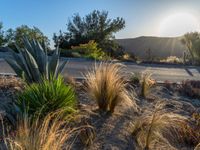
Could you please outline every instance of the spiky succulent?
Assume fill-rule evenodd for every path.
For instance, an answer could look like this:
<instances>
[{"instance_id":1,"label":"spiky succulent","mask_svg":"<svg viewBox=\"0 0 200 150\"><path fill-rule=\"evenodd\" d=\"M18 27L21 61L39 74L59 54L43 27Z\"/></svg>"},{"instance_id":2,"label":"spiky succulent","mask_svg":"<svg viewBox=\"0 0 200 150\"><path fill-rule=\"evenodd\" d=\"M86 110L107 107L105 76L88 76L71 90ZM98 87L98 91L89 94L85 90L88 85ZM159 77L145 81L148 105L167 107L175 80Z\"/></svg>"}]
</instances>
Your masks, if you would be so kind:
<instances>
[{"instance_id":1,"label":"spiky succulent","mask_svg":"<svg viewBox=\"0 0 200 150\"><path fill-rule=\"evenodd\" d=\"M43 46L37 41L33 39L32 40L25 38L23 38L24 46L24 48L19 48L16 44L16 47L19 53L17 53L10 49L12 56L5 59L7 62L13 69L19 77L23 77L28 83L36 82L40 82L43 78L50 79L51 74L52 75L57 79L58 75L63 69L66 63L66 61L62 62L59 66L59 62L60 52L58 48L53 52L52 56L48 56L47 52L47 48Z\"/></svg>"}]
</instances>

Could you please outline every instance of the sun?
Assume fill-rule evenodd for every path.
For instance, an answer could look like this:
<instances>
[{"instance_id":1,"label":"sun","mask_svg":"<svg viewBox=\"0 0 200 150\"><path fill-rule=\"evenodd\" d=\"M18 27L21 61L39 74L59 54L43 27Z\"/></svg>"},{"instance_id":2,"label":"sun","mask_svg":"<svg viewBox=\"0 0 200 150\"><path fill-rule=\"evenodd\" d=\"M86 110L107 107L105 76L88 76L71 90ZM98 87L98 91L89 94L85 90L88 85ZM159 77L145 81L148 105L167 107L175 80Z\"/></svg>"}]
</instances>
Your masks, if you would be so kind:
<instances>
[{"instance_id":1,"label":"sun","mask_svg":"<svg viewBox=\"0 0 200 150\"><path fill-rule=\"evenodd\" d=\"M167 37L181 36L188 32L196 31L200 31L200 23L195 16L189 13L175 13L177 14L173 14L165 18L161 21L159 29L159 36L169 36Z\"/></svg>"}]
</instances>

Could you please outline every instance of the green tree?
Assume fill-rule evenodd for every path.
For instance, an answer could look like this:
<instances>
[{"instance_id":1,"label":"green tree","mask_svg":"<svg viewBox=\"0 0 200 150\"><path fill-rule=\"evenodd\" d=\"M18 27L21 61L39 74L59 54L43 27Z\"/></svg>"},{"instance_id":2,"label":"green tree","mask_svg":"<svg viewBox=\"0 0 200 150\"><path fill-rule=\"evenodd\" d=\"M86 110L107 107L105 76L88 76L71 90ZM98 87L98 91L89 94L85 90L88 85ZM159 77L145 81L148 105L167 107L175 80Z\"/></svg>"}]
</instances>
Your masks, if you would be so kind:
<instances>
[{"instance_id":1,"label":"green tree","mask_svg":"<svg viewBox=\"0 0 200 150\"><path fill-rule=\"evenodd\" d=\"M200 64L200 33L196 32L189 32L191 33L187 33L185 34L183 39L181 40L184 45L186 45L187 48L189 52L191 59L192 64Z\"/></svg>"},{"instance_id":2,"label":"green tree","mask_svg":"<svg viewBox=\"0 0 200 150\"><path fill-rule=\"evenodd\" d=\"M119 31L125 27L125 22L123 18L109 19L108 16L108 12L106 11L99 12L101 11L94 10L93 12L89 14L82 18L79 14L75 14L72 18L67 24L67 32L63 33L62 31L59 35L54 34L54 41L57 45L58 40L59 42L60 48L67 49L71 48L71 46L76 46L80 44L84 44L89 42L89 41L93 40L98 43L99 48L103 49L107 52L112 49L116 48L116 42L115 44L113 40L114 38L114 33L118 32Z\"/></svg>"},{"instance_id":3,"label":"green tree","mask_svg":"<svg viewBox=\"0 0 200 150\"><path fill-rule=\"evenodd\" d=\"M0 48L2 45L3 47L6 41L4 35L5 32L3 30L3 24L4 23L0 22Z\"/></svg>"},{"instance_id":4,"label":"green tree","mask_svg":"<svg viewBox=\"0 0 200 150\"><path fill-rule=\"evenodd\" d=\"M39 28L35 27L31 28L26 25L21 25L21 26L16 28L15 30L11 29L8 29L6 33L6 37L7 43L8 46L13 48L15 42L19 47L23 47L23 37L27 37L29 39L34 39L41 43L45 43L42 45L49 45L49 40L43 33Z\"/></svg>"}]
</instances>

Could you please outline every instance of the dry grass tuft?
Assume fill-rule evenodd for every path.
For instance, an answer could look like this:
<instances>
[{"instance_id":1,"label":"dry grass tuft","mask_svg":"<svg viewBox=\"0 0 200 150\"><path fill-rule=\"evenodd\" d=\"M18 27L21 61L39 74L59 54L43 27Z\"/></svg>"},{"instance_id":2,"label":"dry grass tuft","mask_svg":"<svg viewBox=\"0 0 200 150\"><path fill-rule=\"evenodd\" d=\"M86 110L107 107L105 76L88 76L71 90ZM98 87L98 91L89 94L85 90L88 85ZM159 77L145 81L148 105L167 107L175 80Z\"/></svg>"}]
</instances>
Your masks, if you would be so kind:
<instances>
[{"instance_id":1,"label":"dry grass tuft","mask_svg":"<svg viewBox=\"0 0 200 150\"><path fill-rule=\"evenodd\" d=\"M145 98L146 98L147 94L148 94L149 90L155 83L155 81L151 79L151 75L153 74L147 73L142 73L141 82L141 96Z\"/></svg>"},{"instance_id":2,"label":"dry grass tuft","mask_svg":"<svg viewBox=\"0 0 200 150\"><path fill-rule=\"evenodd\" d=\"M71 128L69 125L69 120L67 119L63 120L60 116L61 116L62 111L57 111L59 112L49 114L43 119L45 120L39 120L39 119L36 121L31 123L31 119L29 119L26 117L20 120L17 126L17 130L11 135L6 138L5 137L5 142L9 150L60 150L64 148L66 149L70 149L74 141L75 140L71 138L76 134L84 127L76 128Z\"/></svg>"},{"instance_id":3,"label":"dry grass tuft","mask_svg":"<svg viewBox=\"0 0 200 150\"><path fill-rule=\"evenodd\" d=\"M69 75L66 75L64 78L64 82L67 84L73 86L71 87L76 87L76 83L77 85L76 81L77 80L73 77Z\"/></svg>"},{"instance_id":4,"label":"dry grass tuft","mask_svg":"<svg viewBox=\"0 0 200 150\"><path fill-rule=\"evenodd\" d=\"M200 139L200 133L199 129L200 127L198 124L198 120L194 118L188 118L178 114L172 113L168 110L164 109L165 105L166 104L162 102L156 104L154 112L147 112L145 113L137 119L133 126L134 127L133 132L134 137L137 144L139 148L146 149L146 150L153 149L158 149L162 147L162 149L177 149L174 147L180 148L180 146L185 147L193 148L199 143Z\"/></svg>"},{"instance_id":5,"label":"dry grass tuft","mask_svg":"<svg viewBox=\"0 0 200 150\"><path fill-rule=\"evenodd\" d=\"M155 149L156 145L162 146L162 149L175 149L170 143L167 139L167 137L172 137L173 139L173 134L171 129L175 129L179 128L181 124L186 122L187 119L186 118L182 116L177 114L169 113L162 111L162 105L158 105L160 106L156 106L156 108L154 112L152 113L149 112L138 118L134 124L133 134L136 140L137 146L143 149L149 150L150 149Z\"/></svg>"},{"instance_id":6,"label":"dry grass tuft","mask_svg":"<svg viewBox=\"0 0 200 150\"><path fill-rule=\"evenodd\" d=\"M195 148L194 150L200 150L200 142Z\"/></svg>"},{"instance_id":7,"label":"dry grass tuft","mask_svg":"<svg viewBox=\"0 0 200 150\"><path fill-rule=\"evenodd\" d=\"M122 67L124 66L118 63L101 63L99 66L95 65L94 69L89 72L85 75L86 79L86 90L91 98L96 101L98 105L100 110L104 112L109 112L113 113L117 105L122 102L128 104L129 106L132 105L132 101L126 89L126 83L127 83L123 75L122 74Z\"/></svg>"}]
</instances>

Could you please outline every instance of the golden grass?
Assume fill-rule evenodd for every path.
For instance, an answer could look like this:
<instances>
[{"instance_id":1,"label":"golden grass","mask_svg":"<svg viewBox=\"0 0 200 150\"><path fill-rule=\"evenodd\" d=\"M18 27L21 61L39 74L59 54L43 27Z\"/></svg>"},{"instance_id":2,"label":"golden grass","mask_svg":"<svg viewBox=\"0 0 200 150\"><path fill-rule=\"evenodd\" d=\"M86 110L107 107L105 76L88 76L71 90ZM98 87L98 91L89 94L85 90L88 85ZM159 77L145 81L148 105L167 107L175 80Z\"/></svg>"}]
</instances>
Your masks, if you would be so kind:
<instances>
[{"instance_id":1,"label":"golden grass","mask_svg":"<svg viewBox=\"0 0 200 150\"><path fill-rule=\"evenodd\" d=\"M155 111L152 113L149 112L144 114L144 115L139 117L134 124L133 133L135 139L138 146L139 147L143 149L149 150L150 149L155 149L156 145L159 145L160 149L162 146L162 149L174 149L166 138L166 136L169 137L173 137L173 133L172 133L171 129L175 129L180 127L181 124L186 122L187 119L184 117L180 115L172 113L169 113L162 111L161 105L157 105L159 106L156 106Z\"/></svg>"},{"instance_id":2,"label":"golden grass","mask_svg":"<svg viewBox=\"0 0 200 150\"><path fill-rule=\"evenodd\" d=\"M152 86L153 85L155 84L155 81L151 79L151 75L153 74L147 73L142 73L141 78L141 96L145 98L146 98L146 97L149 92L149 90Z\"/></svg>"},{"instance_id":3,"label":"golden grass","mask_svg":"<svg viewBox=\"0 0 200 150\"><path fill-rule=\"evenodd\" d=\"M133 125L133 135L137 144L137 147L147 150L162 149L177 149L174 147L179 147L180 146L194 148L199 143L200 139L200 132L199 130L200 126L197 124L198 120L188 118L179 114L176 114L164 109L165 104L166 103L162 102L156 104L155 109L153 112L147 112L145 113L136 120Z\"/></svg>"},{"instance_id":4,"label":"golden grass","mask_svg":"<svg viewBox=\"0 0 200 150\"><path fill-rule=\"evenodd\" d=\"M9 150L60 150L64 148L66 149L70 149L74 141L74 139L71 140L72 136L79 132L82 127L78 128L72 128L69 126L69 122L65 119L64 121L61 117L60 118L62 111L57 111L59 112L49 114L43 119L45 120L39 120L39 119L32 123L30 118L25 117L19 121L17 127L16 131L12 136L8 136L5 140L6 145Z\"/></svg>"},{"instance_id":5,"label":"golden grass","mask_svg":"<svg viewBox=\"0 0 200 150\"><path fill-rule=\"evenodd\" d=\"M195 148L194 150L200 150L200 142Z\"/></svg>"},{"instance_id":6,"label":"golden grass","mask_svg":"<svg viewBox=\"0 0 200 150\"><path fill-rule=\"evenodd\" d=\"M86 91L92 99L96 101L100 110L104 112L109 112L113 113L117 105L122 102L125 103L131 104L132 102L127 90L126 89L126 81L123 75L122 71L123 65L122 65L118 63L108 63L104 62L97 66L97 65L90 71L85 75L86 79Z\"/></svg>"}]
</instances>

